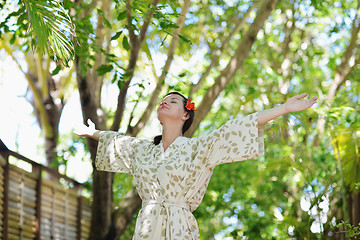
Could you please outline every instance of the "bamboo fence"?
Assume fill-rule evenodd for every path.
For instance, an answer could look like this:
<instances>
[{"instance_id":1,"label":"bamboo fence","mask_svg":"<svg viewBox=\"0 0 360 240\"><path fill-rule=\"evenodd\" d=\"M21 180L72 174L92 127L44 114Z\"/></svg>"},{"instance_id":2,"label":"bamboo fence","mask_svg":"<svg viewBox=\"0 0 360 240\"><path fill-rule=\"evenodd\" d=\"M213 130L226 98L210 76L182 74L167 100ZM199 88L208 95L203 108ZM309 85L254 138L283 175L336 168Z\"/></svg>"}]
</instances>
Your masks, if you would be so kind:
<instances>
[{"instance_id":1,"label":"bamboo fence","mask_svg":"<svg viewBox=\"0 0 360 240\"><path fill-rule=\"evenodd\" d=\"M90 230L90 220L91 216L90 201L81 195L81 191L82 185L74 180L60 174L52 169L48 168L7 149L0 139L0 239L7 240L77 240L88 239ZM32 171L28 172L9 163L9 156L15 157L23 161L30 163L32 167ZM57 179L57 181L47 179L43 176L50 176L50 179ZM59 179L65 180L66 184L61 184Z\"/></svg>"}]
</instances>

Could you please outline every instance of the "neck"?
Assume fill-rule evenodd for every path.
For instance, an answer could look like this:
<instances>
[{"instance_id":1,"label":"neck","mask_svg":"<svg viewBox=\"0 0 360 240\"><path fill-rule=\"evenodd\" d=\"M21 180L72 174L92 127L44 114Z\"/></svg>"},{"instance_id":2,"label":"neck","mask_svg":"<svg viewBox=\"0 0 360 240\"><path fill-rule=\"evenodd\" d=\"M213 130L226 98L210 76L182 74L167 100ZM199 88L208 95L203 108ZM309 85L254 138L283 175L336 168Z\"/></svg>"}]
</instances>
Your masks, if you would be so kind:
<instances>
[{"instance_id":1,"label":"neck","mask_svg":"<svg viewBox=\"0 0 360 240\"><path fill-rule=\"evenodd\" d=\"M182 136L182 129L177 126L171 126L168 124L163 124L162 137L163 147L165 151L173 142L174 142L177 137Z\"/></svg>"}]
</instances>

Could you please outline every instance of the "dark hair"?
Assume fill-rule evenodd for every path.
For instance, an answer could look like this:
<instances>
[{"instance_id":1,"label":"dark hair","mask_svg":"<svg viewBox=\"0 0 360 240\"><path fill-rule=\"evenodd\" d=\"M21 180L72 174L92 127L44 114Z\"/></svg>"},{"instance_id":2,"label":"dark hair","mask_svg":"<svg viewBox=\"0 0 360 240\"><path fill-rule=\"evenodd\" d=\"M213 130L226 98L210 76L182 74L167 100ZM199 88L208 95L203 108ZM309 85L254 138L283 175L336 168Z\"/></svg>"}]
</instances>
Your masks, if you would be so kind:
<instances>
[{"instance_id":1,"label":"dark hair","mask_svg":"<svg viewBox=\"0 0 360 240\"><path fill-rule=\"evenodd\" d=\"M189 110L185 107L188 100L185 96L178 92L170 92L163 97L164 98L169 95L176 94L182 97L183 98L184 110L188 113L189 117L184 123L183 127L182 128L182 134L184 134L190 127L194 119L195 112L193 110ZM157 135L159 136L154 137L154 144L157 145L159 144L162 139L162 135Z\"/></svg>"}]
</instances>

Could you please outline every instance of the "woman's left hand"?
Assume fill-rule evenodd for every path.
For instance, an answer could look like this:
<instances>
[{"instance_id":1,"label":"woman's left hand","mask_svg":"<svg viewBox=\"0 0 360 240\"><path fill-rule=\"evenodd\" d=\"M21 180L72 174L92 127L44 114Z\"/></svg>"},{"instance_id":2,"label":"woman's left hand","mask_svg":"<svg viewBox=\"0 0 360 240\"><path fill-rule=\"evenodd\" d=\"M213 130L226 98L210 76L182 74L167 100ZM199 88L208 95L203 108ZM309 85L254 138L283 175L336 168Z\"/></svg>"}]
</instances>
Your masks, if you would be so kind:
<instances>
[{"instance_id":1,"label":"woman's left hand","mask_svg":"<svg viewBox=\"0 0 360 240\"><path fill-rule=\"evenodd\" d=\"M303 94L298 95L291 98L287 100L287 101L284 105L286 112L296 112L304 110L313 106L316 102L318 98L319 97L314 97L310 99L306 100L299 100L306 97L307 95L307 93L303 93Z\"/></svg>"}]
</instances>

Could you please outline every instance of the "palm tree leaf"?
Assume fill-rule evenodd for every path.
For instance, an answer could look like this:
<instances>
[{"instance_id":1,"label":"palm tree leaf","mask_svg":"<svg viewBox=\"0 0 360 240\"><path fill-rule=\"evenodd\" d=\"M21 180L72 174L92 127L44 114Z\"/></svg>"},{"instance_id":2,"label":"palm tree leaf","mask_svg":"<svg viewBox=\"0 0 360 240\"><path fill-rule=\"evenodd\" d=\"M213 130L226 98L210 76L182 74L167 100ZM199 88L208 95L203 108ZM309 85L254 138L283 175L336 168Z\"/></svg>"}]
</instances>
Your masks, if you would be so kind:
<instances>
[{"instance_id":1,"label":"palm tree leaf","mask_svg":"<svg viewBox=\"0 0 360 240\"><path fill-rule=\"evenodd\" d=\"M74 59L75 52L74 47L74 40L76 43L76 38L75 27L70 17L65 9L55 0L37 1L39 0L23 0L30 22L29 31L31 32L31 36L35 39L35 46L41 51L47 51L49 55L54 55L54 59L59 60L68 66L69 62Z\"/></svg>"},{"instance_id":2,"label":"palm tree leaf","mask_svg":"<svg viewBox=\"0 0 360 240\"><path fill-rule=\"evenodd\" d=\"M330 127L330 133L332 137L332 144L339 161L345 183L349 185L351 191L359 191L354 187L356 187L356 183L360 181L360 148L359 144L360 140L360 136L359 132L360 126L358 119L358 113L355 109L347 107L338 107L330 109L329 114L329 118L328 123Z\"/></svg>"}]
</instances>

